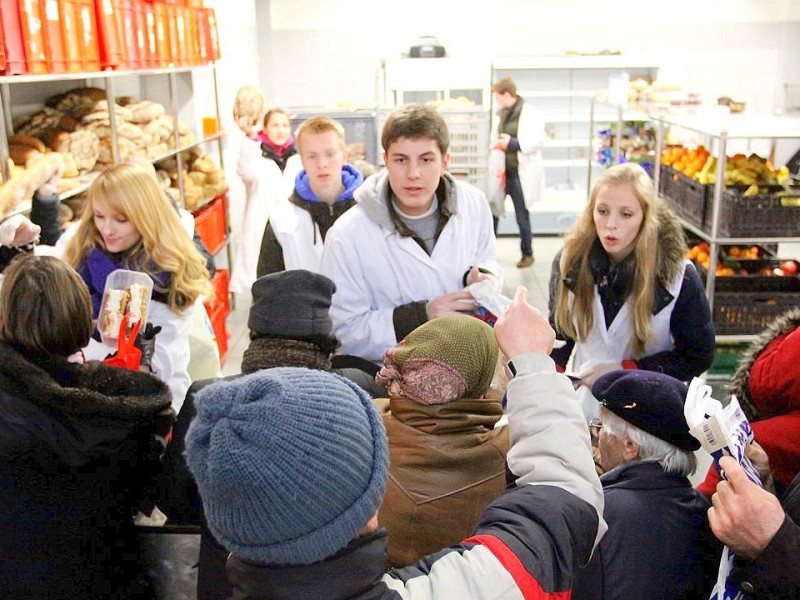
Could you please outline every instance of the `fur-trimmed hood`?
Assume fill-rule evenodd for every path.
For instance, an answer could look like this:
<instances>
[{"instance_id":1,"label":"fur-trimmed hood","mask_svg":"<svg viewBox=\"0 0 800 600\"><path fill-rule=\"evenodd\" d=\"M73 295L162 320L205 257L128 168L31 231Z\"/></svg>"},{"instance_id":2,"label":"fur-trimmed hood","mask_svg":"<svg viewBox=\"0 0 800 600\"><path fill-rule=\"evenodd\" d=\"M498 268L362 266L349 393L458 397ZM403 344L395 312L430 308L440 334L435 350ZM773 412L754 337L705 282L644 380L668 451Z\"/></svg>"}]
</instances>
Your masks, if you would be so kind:
<instances>
[{"instance_id":1,"label":"fur-trimmed hood","mask_svg":"<svg viewBox=\"0 0 800 600\"><path fill-rule=\"evenodd\" d=\"M758 420L766 416L764 407L759 407L752 397L750 390L750 379L753 366L756 361L773 341L787 334L800 327L800 308L795 308L784 313L769 324L749 346L741 358L730 382L726 388L731 394L735 394L746 416L752 421ZM794 369L791 373L786 373L786 377L796 377ZM800 355L800 347L798 347L794 356Z\"/></svg>"},{"instance_id":2,"label":"fur-trimmed hood","mask_svg":"<svg viewBox=\"0 0 800 600\"><path fill-rule=\"evenodd\" d=\"M667 289L671 282L684 273L685 267L685 257L687 245L685 234L678 220L665 204L661 204L658 210L659 232L658 241L656 274L658 285L652 313L656 314L674 299ZM590 256L593 270L607 270L609 260L602 248L599 238L595 238L595 245L592 249ZM562 280L567 288L574 292L580 265L579 261L575 261ZM623 277L626 281L619 281L621 289L627 288L629 278L634 276L635 265L630 263ZM559 250L553 265L561 265L563 250ZM557 280L552 279L550 284L552 296ZM625 260L634 260L632 256Z\"/></svg>"},{"instance_id":3,"label":"fur-trimmed hood","mask_svg":"<svg viewBox=\"0 0 800 600\"><path fill-rule=\"evenodd\" d=\"M680 223L671 210L665 203L661 203L658 212L659 227L658 248L658 262L656 272L660 284L665 287L685 271L684 263L687 247L686 235Z\"/></svg>"},{"instance_id":4,"label":"fur-trimmed hood","mask_svg":"<svg viewBox=\"0 0 800 600\"><path fill-rule=\"evenodd\" d=\"M171 392L166 384L149 374L111 367L95 361L83 364L71 363L60 357L28 357L4 342L0 344L0 421L4 421L5 430L0 445L0 457L18 456L44 443L67 463L75 465L83 464L113 449L139 427L152 425L155 432L157 420L166 430L175 417L171 407Z\"/></svg>"}]
</instances>

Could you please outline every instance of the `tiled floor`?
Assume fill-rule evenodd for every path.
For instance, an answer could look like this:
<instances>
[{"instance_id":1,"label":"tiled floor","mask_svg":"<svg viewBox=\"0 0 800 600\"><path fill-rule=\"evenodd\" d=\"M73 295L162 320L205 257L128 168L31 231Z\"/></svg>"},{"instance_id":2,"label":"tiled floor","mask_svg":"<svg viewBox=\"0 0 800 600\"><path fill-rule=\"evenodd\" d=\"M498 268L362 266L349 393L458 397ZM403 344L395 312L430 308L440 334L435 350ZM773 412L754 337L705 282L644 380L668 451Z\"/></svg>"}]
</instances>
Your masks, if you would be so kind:
<instances>
[{"instance_id":1,"label":"tiled floor","mask_svg":"<svg viewBox=\"0 0 800 600\"><path fill-rule=\"evenodd\" d=\"M548 287L551 263L555 255L563 244L563 236L536 236L533 243L536 260L532 267L521 269L516 268L516 264L520 257L519 238L515 236L503 236L498 239L497 248L498 258L503 268L504 282L504 293L511 298L519 284L526 286L529 292L529 302L546 313L548 301ZM242 355L249 343L247 320L252 297L248 294L236 294L235 308L228 317L228 326L231 333L229 351L223 366L223 375L239 374Z\"/></svg>"}]
</instances>

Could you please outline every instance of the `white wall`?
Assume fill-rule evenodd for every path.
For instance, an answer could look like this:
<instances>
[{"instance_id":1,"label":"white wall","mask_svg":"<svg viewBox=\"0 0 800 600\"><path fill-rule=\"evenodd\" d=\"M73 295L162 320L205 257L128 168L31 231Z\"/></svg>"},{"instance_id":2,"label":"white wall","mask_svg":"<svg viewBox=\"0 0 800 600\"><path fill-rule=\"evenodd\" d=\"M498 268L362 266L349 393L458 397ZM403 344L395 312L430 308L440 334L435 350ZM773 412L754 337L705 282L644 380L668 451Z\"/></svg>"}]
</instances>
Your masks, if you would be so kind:
<instances>
[{"instance_id":1,"label":"white wall","mask_svg":"<svg viewBox=\"0 0 800 600\"><path fill-rule=\"evenodd\" d=\"M769 111L784 108L784 83L800 82L800 2L793 0L674 0L670 3L624 0L600 3L592 0L410 0L377 9L375 0L205 0L208 6L216 7L223 55L217 69L223 128L230 134L225 141L224 161L231 194L233 231L239 231L243 212L243 188L234 168L241 138L230 116L236 91L243 84L260 85L269 104L294 108L377 104L382 97L377 72L382 60L407 51L419 35L436 35L451 56L483 65L500 56L561 54L567 51L590 52L608 50L659 57L663 77L700 93L710 102L723 94L747 102L750 109ZM487 86L492 75L486 68Z\"/></svg>"},{"instance_id":2,"label":"white wall","mask_svg":"<svg viewBox=\"0 0 800 600\"><path fill-rule=\"evenodd\" d=\"M800 64L792 58L800 55L800 3L792 0L674 0L669 4L635 0L599 3L593 0L409 0L379 10L390 18L378 14L374 0L256 0L260 81L270 103L285 106L333 106L339 104L371 105L377 103L376 71L383 58L406 52L419 35L435 34L453 57L488 59L497 56L559 54L569 50L595 52L603 49L660 56L664 76L712 99L724 94L747 102L758 111L783 108L783 82L800 80Z\"/></svg>"}]
</instances>

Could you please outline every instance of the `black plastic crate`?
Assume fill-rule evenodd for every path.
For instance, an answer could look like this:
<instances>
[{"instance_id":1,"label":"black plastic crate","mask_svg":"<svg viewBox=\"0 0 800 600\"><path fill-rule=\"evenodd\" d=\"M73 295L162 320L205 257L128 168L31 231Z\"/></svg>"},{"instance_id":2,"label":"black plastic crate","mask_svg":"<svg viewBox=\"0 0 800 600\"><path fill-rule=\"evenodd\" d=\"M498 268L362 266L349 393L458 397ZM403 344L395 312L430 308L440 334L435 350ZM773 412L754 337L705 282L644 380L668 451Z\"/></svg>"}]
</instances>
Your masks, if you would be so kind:
<instances>
[{"instance_id":1,"label":"black plastic crate","mask_svg":"<svg viewBox=\"0 0 800 600\"><path fill-rule=\"evenodd\" d=\"M722 194L717 235L721 237L789 237L800 236L800 190L792 194L780 193L767 193L744 197L740 189L728 189ZM705 213L703 229L710 233L712 224L713 196L709 196Z\"/></svg>"},{"instance_id":2,"label":"black plastic crate","mask_svg":"<svg viewBox=\"0 0 800 600\"><path fill-rule=\"evenodd\" d=\"M676 172L677 179L676 186L680 191L675 194L678 196L675 200L678 213L689 222L698 227L703 228L706 211L712 187L701 183L679 172Z\"/></svg>"},{"instance_id":3,"label":"black plastic crate","mask_svg":"<svg viewBox=\"0 0 800 600\"><path fill-rule=\"evenodd\" d=\"M798 262L794 260L788 261L776 258L766 259L733 259L727 258L722 260L722 264L735 270L735 275L723 275L717 274L715 278L715 292L793 292L800 293L800 276L796 274L790 275L775 275L772 269L779 268L783 263L790 262L797 268ZM695 264L704 282L707 276L705 269ZM765 271L772 273L767 275Z\"/></svg>"},{"instance_id":4,"label":"black plastic crate","mask_svg":"<svg viewBox=\"0 0 800 600\"><path fill-rule=\"evenodd\" d=\"M713 321L717 335L752 335L761 333L773 320L788 310L800 306L800 293L762 292L714 292Z\"/></svg>"}]
</instances>

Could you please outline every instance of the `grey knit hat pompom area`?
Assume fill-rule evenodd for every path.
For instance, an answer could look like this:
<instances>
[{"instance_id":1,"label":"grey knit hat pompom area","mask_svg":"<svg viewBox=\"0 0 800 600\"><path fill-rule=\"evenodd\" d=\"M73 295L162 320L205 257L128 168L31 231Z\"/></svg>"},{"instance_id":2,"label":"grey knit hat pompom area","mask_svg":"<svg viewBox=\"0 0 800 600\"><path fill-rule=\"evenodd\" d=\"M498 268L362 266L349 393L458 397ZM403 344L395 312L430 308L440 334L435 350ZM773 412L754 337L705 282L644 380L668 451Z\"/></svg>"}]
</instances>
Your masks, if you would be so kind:
<instances>
[{"instance_id":1,"label":"grey knit hat pompom area","mask_svg":"<svg viewBox=\"0 0 800 600\"><path fill-rule=\"evenodd\" d=\"M345 546L368 524L382 501L388 474L388 452L384 425L369 397L357 385L335 374L316 370L286 367L262 370L236 379L214 383L201 390L195 398L197 413L186 436L186 462L197 481L210 531L230 551L243 559L266 564L310 564L324 559Z\"/></svg>"}]
</instances>

